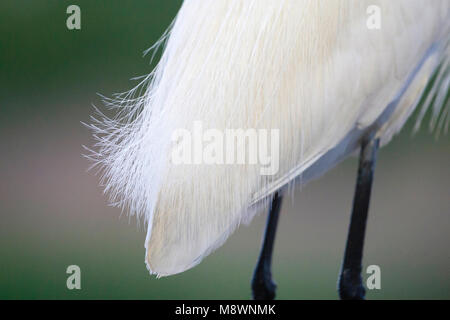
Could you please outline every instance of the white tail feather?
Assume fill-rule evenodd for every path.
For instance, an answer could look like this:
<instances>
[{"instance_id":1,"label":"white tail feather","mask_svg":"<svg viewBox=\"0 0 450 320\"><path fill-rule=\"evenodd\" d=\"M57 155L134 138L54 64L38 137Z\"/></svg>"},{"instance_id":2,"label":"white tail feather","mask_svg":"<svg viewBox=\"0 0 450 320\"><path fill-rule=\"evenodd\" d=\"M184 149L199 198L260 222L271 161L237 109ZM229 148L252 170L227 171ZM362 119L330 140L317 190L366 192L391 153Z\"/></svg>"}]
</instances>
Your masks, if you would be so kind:
<instances>
[{"instance_id":1,"label":"white tail feather","mask_svg":"<svg viewBox=\"0 0 450 320\"><path fill-rule=\"evenodd\" d=\"M266 193L256 207L251 207L256 193L269 188L295 168L302 168L295 175L301 174L341 142L354 130L360 132L371 126L403 88L413 67L417 66L428 50L439 37L442 26L448 23L449 0L437 0L425 6L421 0L321 1L295 0L185 0L171 28L157 45L165 44L165 49L157 68L131 92L106 101L108 105L119 110L112 119L102 115L91 126L98 140L91 157L103 170L103 181L113 203L142 218L149 224L146 242L146 262L150 271L161 276L179 273L194 266L221 244L241 223L250 221L259 209L268 205L269 197ZM223 130L230 128L280 129L280 170L275 176L261 176L256 165L175 165L170 162L171 136L176 128L192 129L194 121L202 121L205 127ZM367 7L374 4L381 7L383 28L377 31L366 29ZM440 73L431 92L439 102L446 101L449 77L447 68ZM439 127L448 127L449 111L447 106L438 122L439 108L433 109L433 123ZM409 115L412 106L404 104L406 109L402 121ZM327 170L340 158L327 163ZM448 67L448 54L442 64ZM423 111L432 103L425 103ZM345 150L342 157L353 150Z\"/></svg>"}]
</instances>

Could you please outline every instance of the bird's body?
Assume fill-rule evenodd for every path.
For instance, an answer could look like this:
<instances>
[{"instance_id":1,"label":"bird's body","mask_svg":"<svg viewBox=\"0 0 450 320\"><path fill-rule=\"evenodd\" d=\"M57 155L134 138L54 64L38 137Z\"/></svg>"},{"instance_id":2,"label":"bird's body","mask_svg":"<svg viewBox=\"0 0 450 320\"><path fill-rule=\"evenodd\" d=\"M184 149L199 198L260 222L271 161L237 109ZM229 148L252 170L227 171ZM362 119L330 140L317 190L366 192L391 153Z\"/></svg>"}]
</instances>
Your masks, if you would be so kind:
<instances>
[{"instance_id":1,"label":"bird's body","mask_svg":"<svg viewBox=\"0 0 450 320\"><path fill-rule=\"evenodd\" d=\"M357 150L363 137L372 131L385 145L399 131L413 111L432 75L438 70L435 83L431 90L440 100L445 99L448 87L450 1L395 0L358 1L342 0L321 1L297 0L185 0L171 28L161 61L149 80L150 84L143 98L133 101L125 101L119 117L113 121L105 119L93 127L101 134L97 158L104 167L107 189L117 204L146 219L148 223L146 264L151 272L163 276L182 272L196 265L208 254L222 244L241 222L249 222L256 212L267 206L274 192L293 182L303 184L319 176ZM279 129L279 171L274 175L261 175L257 165L172 164L170 160L173 131L180 128L191 130L196 121L200 121L205 129ZM380 9L381 27L372 29L366 25L371 13L366 10L374 5ZM450 118L448 105L441 113L444 125L446 115ZM432 113L437 120L441 110L437 107Z\"/></svg>"}]
</instances>

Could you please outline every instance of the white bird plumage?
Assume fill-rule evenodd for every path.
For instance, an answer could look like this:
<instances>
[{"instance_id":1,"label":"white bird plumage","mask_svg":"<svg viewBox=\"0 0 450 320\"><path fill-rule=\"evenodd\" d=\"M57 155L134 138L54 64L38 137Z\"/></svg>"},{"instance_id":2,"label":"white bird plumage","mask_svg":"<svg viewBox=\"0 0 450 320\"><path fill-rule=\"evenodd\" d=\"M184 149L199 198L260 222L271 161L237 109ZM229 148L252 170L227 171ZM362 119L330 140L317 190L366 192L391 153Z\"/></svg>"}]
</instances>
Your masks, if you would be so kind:
<instances>
[{"instance_id":1,"label":"white bird plumage","mask_svg":"<svg viewBox=\"0 0 450 320\"><path fill-rule=\"evenodd\" d=\"M432 122L442 127L448 126L450 115L449 105L443 106L448 91L450 54L449 43L450 2L446 0L359 0L185 0L173 24L158 45L164 43L164 53L154 72L145 79L140 87L114 101L120 112L112 119L103 116L91 125L99 142L93 157L103 169L103 181L113 203L144 219L148 224L145 261L151 273L163 276L179 273L196 265L208 254L222 244L240 223L250 221L257 211L268 205L271 193L293 182L303 184L327 171L358 148L361 137L369 130L374 130L384 146L402 127L415 108L433 73L436 78L429 94L434 100ZM174 165L170 162L171 134L177 128L192 128L194 121L201 121L205 127L223 130L230 128L280 129L280 170L275 176L261 176L258 167L253 165ZM381 10L381 30L372 30L366 27L369 5L377 5ZM427 99L419 116L420 121L432 100ZM132 95L144 87L146 91L142 96L131 100Z\"/></svg>"}]
</instances>

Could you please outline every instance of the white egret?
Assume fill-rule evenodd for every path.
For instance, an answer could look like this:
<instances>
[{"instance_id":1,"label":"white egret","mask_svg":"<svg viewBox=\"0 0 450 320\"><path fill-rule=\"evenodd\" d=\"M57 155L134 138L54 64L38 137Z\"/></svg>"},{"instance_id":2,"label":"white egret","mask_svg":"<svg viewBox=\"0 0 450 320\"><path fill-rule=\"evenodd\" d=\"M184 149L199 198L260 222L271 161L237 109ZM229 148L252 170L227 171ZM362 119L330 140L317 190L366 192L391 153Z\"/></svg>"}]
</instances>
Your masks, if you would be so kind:
<instances>
[{"instance_id":1,"label":"white egret","mask_svg":"<svg viewBox=\"0 0 450 320\"><path fill-rule=\"evenodd\" d=\"M154 71L134 90L109 102L119 110L114 118L102 116L92 124L98 141L93 157L103 169L103 181L113 203L148 222L145 261L150 272L159 276L166 276L182 272L195 266L207 255L220 246L241 223L250 221L258 210L270 208L264 243L252 283L254 298L273 298L276 290L270 276L271 254L283 191L287 186L304 184L328 171L345 158L361 149L359 171L349 235L339 285L340 297L346 299L362 299L365 295L360 276L364 234L377 147L387 144L402 127L417 105L420 98L426 93L418 121L419 125L427 109L432 106L432 125L447 130L450 116L448 100L450 48L449 44L450 4L448 0L212 0L185 0L170 28L153 49L162 44L164 49L161 59ZM271 175L262 175L256 163L173 163L172 150L181 143L172 138L177 129L193 130L195 122L200 122L204 128L224 132L228 129L278 130L279 134L279 161L278 171Z\"/></svg>"}]
</instances>

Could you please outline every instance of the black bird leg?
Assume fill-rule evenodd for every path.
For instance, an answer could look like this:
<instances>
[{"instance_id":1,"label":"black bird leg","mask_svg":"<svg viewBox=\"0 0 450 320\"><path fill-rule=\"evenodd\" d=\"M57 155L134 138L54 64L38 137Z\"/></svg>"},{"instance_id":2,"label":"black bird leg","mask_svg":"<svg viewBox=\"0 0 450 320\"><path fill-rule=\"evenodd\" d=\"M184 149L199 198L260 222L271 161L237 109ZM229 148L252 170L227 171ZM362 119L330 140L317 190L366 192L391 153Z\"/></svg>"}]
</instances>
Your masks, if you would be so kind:
<instances>
[{"instance_id":1,"label":"black bird leg","mask_svg":"<svg viewBox=\"0 0 450 320\"><path fill-rule=\"evenodd\" d=\"M272 281L271 266L272 254L278 219L282 200L282 196L277 192L273 196L271 207L269 211L264 237L260 254L253 276L251 285L253 294L253 299L258 300L271 300L275 298L276 284Z\"/></svg>"},{"instance_id":2,"label":"black bird leg","mask_svg":"<svg viewBox=\"0 0 450 320\"><path fill-rule=\"evenodd\" d=\"M365 298L365 290L362 281L361 273L362 269L362 260L364 240L371 190L377 152L379 145L379 139L375 139L371 137L362 141L360 155L358 172L352 212L344 258L338 283L338 289L340 298L344 300L361 300Z\"/></svg>"}]
</instances>

